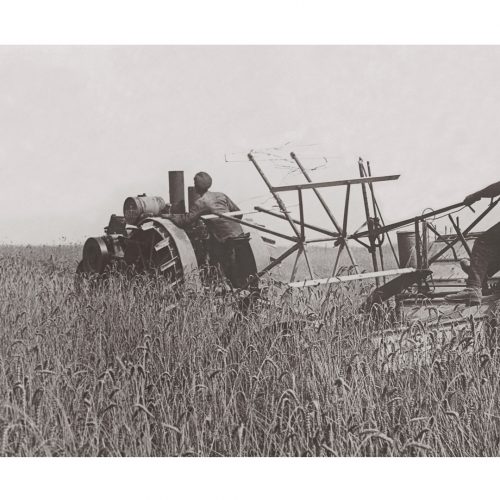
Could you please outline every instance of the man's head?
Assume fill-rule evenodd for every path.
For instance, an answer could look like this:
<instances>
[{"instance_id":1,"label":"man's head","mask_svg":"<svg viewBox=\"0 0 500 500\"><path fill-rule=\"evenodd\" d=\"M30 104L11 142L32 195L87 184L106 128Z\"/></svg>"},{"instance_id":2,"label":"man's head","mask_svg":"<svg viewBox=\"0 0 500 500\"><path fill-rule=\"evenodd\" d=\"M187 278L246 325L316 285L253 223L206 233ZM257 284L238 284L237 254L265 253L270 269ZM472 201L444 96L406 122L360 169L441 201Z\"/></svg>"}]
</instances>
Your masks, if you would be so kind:
<instances>
[{"instance_id":1,"label":"man's head","mask_svg":"<svg viewBox=\"0 0 500 500\"><path fill-rule=\"evenodd\" d=\"M209 174L204 172L200 172L195 175L194 180L194 184L195 190L198 194L203 195L211 187L212 183L212 179Z\"/></svg>"}]
</instances>

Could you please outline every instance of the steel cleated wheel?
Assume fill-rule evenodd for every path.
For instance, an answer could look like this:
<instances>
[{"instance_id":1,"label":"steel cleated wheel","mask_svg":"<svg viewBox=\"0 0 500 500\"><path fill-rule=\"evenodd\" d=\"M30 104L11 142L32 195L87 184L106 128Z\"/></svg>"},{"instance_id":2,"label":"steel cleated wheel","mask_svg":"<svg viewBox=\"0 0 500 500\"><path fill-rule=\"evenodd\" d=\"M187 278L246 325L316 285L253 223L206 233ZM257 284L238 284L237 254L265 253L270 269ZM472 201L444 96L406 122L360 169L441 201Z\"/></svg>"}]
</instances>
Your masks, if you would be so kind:
<instances>
[{"instance_id":1,"label":"steel cleated wheel","mask_svg":"<svg viewBox=\"0 0 500 500\"><path fill-rule=\"evenodd\" d=\"M129 266L133 266L137 272L143 273L160 274L171 283L179 283L185 279L186 274L197 269L197 261L191 244L185 232L166 219L156 218L151 218L139 224L127 240L124 256L125 261Z\"/></svg>"}]
</instances>

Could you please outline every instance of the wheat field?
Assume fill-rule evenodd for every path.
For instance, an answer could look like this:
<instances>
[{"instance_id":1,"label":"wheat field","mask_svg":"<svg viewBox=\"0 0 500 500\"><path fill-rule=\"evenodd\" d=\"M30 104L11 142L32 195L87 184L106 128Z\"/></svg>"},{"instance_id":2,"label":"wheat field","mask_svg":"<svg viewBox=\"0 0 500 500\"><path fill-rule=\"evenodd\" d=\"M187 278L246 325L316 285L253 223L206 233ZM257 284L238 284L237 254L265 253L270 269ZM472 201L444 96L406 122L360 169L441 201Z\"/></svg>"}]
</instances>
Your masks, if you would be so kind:
<instances>
[{"instance_id":1,"label":"wheat field","mask_svg":"<svg viewBox=\"0 0 500 500\"><path fill-rule=\"evenodd\" d=\"M367 284L333 288L326 300L314 290L259 304L245 316L240 315L231 294L222 298L210 290L195 294L188 289L175 290L158 278L112 276L106 285L74 287L74 271L82 249L77 246L43 247L0 247L0 456L498 456L500 444L500 359L496 328L478 330L473 323L453 329L450 337L417 324L401 338L375 341L375 318L358 315L357 306ZM424 334L430 338L431 350L423 353L419 341Z\"/></svg>"}]
</instances>

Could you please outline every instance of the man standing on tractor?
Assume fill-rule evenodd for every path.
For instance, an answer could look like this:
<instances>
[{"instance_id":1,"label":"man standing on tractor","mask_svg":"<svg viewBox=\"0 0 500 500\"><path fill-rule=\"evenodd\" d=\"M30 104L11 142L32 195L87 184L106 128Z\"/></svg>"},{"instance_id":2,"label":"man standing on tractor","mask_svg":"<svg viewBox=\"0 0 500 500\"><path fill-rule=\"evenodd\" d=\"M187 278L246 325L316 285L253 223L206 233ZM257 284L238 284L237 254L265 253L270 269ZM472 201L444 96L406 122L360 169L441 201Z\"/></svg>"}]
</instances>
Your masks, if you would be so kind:
<instances>
[{"instance_id":1,"label":"man standing on tractor","mask_svg":"<svg viewBox=\"0 0 500 500\"><path fill-rule=\"evenodd\" d=\"M500 270L500 222L490 228L480 236L476 240L472 249L470 263L466 260L461 261L462 268L468 275L465 289L459 292L445 296L446 301L464 303L471 305L480 305L482 297L482 289L486 284L487 278L492 276ZM469 206L483 198L492 198L500 195L500 182L496 182L479 191L471 194L465 198L464 203Z\"/></svg>"},{"instance_id":2,"label":"man standing on tractor","mask_svg":"<svg viewBox=\"0 0 500 500\"><path fill-rule=\"evenodd\" d=\"M241 225L237 222L221 218L216 218L205 222L213 240L213 249L219 263L222 267L224 273L231 283L238 288L244 286L243 280L238 272L235 250L239 242L249 240L249 235L243 232ZM185 228L192 225L198 221L202 215L217 214L239 211L238 206L224 193L208 191L213 183L210 175L204 172L198 172L194 178L194 189L199 196L190 208L189 214L175 214L163 216L172 220L178 227Z\"/></svg>"}]
</instances>

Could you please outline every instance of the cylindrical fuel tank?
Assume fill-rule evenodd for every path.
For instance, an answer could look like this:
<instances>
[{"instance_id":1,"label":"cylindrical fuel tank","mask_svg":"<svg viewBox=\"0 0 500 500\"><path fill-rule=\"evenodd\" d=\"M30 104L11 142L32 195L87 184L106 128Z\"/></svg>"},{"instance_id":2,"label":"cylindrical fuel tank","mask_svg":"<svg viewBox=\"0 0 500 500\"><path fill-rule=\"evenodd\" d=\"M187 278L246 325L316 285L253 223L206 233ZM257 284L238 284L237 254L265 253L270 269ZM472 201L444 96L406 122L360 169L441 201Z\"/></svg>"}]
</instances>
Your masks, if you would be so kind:
<instances>
[{"instance_id":1,"label":"cylindrical fuel tank","mask_svg":"<svg viewBox=\"0 0 500 500\"><path fill-rule=\"evenodd\" d=\"M409 231L398 231L397 234L398 250L400 265L403 267L417 267L416 251L415 238L415 232Z\"/></svg>"},{"instance_id":2,"label":"cylindrical fuel tank","mask_svg":"<svg viewBox=\"0 0 500 500\"><path fill-rule=\"evenodd\" d=\"M127 224L136 225L140 218L145 215L152 216L157 216L165 209L166 204L163 198L158 196L143 196L129 197L125 200L123 210L125 219Z\"/></svg>"}]
</instances>

